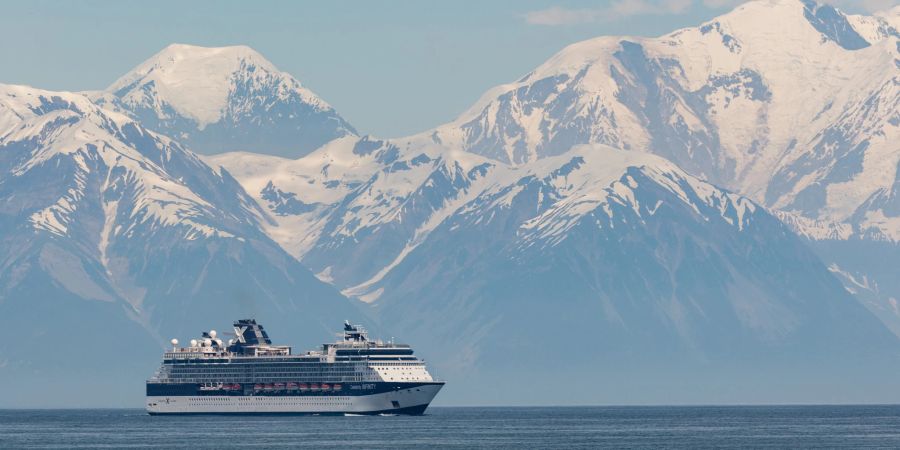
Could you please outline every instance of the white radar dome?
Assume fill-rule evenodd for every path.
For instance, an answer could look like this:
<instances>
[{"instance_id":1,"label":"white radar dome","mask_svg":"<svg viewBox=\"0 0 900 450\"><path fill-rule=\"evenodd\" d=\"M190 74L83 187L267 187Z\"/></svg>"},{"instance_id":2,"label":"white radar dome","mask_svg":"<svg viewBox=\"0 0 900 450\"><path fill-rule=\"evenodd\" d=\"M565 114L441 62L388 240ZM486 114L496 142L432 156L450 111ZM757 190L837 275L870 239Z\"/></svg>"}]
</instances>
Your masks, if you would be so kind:
<instances>
[{"instance_id":1,"label":"white radar dome","mask_svg":"<svg viewBox=\"0 0 900 450\"><path fill-rule=\"evenodd\" d=\"M216 338L217 334L216 330L211 330L209 333L210 337L212 338Z\"/></svg>"},{"instance_id":2,"label":"white radar dome","mask_svg":"<svg viewBox=\"0 0 900 450\"><path fill-rule=\"evenodd\" d=\"M170 342L174 346L178 345L178 340L173 338Z\"/></svg>"},{"instance_id":3,"label":"white radar dome","mask_svg":"<svg viewBox=\"0 0 900 450\"><path fill-rule=\"evenodd\" d=\"M204 346L208 346L207 347L211 346L212 342L211 339L205 339L204 342Z\"/></svg>"},{"instance_id":4,"label":"white radar dome","mask_svg":"<svg viewBox=\"0 0 900 450\"><path fill-rule=\"evenodd\" d=\"M193 339L190 341L191 347L196 347L197 345L197 340L195 339Z\"/></svg>"}]
</instances>

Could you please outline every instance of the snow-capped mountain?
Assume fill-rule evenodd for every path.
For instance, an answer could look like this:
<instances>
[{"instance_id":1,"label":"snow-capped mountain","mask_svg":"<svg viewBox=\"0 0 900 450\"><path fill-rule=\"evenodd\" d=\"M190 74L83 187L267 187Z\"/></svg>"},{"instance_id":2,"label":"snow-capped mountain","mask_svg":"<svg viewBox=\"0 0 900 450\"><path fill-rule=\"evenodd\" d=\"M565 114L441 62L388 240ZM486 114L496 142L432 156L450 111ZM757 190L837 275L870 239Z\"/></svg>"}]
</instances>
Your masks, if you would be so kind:
<instances>
[{"instance_id":1,"label":"snow-capped mountain","mask_svg":"<svg viewBox=\"0 0 900 450\"><path fill-rule=\"evenodd\" d=\"M433 147L420 149L402 148L389 141L365 137L360 139L347 138L334 141L300 160L286 160L275 157L244 153L218 155L206 158L212 166L221 165L234 174L259 203L267 208L274 223L265 226L270 236L324 279L342 288L348 288L371 279L408 252L448 215L474 195L488 182L488 174L498 163L470 153L447 151Z\"/></svg>"},{"instance_id":2,"label":"snow-capped mountain","mask_svg":"<svg viewBox=\"0 0 900 450\"><path fill-rule=\"evenodd\" d=\"M830 6L806 0L763 0L744 3L731 12L699 26L680 30L658 38L602 37L570 45L518 81L492 89L453 122L405 140L467 150L500 161L523 164L565 152L574 144L599 143L663 156L694 175L747 196L774 211L800 235L808 237L819 254L852 291L859 291L853 280L867 279L876 293L867 304L890 326L900 333L900 288L893 273L882 271L883 264L861 257L875 240L889 267L900 263L900 206L897 194L900 174L900 7L873 16L847 15Z\"/></svg>"},{"instance_id":3,"label":"snow-capped mountain","mask_svg":"<svg viewBox=\"0 0 900 450\"><path fill-rule=\"evenodd\" d=\"M444 371L465 382L489 383L499 402L565 374L567 385L591 386L577 392L534 392L535 399L565 398L576 403L586 394L627 401L619 389L648 383L677 392L725 376L735 385L766 385L765 376L784 377L778 382L794 384L813 374L825 383L840 382L844 363L872 367L875 360L896 358L896 340L828 274L826 268L786 226L744 197L729 193L688 175L669 162L649 155L591 146L515 168L498 169L486 176L495 181L434 228L428 236L385 274L364 287L363 295L379 295L374 304L380 317L455 358L438 362ZM657 373L683 373L694 381L685 383L653 376Z\"/></svg>"},{"instance_id":4,"label":"snow-capped mountain","mask_svg":"<svg viewBox=\"0 0 900 450\"><path fill-rule=\"evenodd\" d=\"M98 107L81 94L45 91L19 86L0 85L0 316L17 319L6 323L0 336L3 383L17 382L26 393L34 386L47 394L76 395L70 384L104 382L116 390L129 388L124 373L144 379L168 336L159 336L159 331L189 336L210 325L226 325L237 317L252 316L266 319L291 339L318 340L349 315L360 315L345 297L316 278L259 230L265 214L227 172L213 170L171 138L149 131L126 115ZM123 373L110 373L105 357L118 360ZM67 373L67 383L60 383L59 373Z\"/></svg>"},{"instance_id":5,"label":"snow-capped mountain","mask_svg":"<svg viewBox=\"0 0 900 450\"><path fill-rule=\"evenodd\" d=\"M106 91L115 98L110 102L126 110L146 127L175 138L198 153L211 154L233 151L250 151L284 156L299 157L333 139L357 132L327 104L290 75L281 71L255 51L245 46L211 48L174 44L164 49L113 83ZM109 97L99 94L101 102Z\"/></svg>"},{"instance_id":6,"label":"snow-capped mountain","mask_svg":"<svg viewBox=\"0 0 900 450\"><path fill-rule=\"evenodd\" d=\"M893 37L900 37L900 4L892 9L871 16L861 15L846 15L847 19L855 31L869 43L875 43Z\"/></svg>"},{"instance_id":7,"label":"snow-capped mountain","mask_svg":"<svg viewBox=\"0 0 900 450\"><path fill-rule=\"evenodd\" d=\"M516 342L534 342L533 333L617 343L581 354L558 351L559 361L597 374L597 360L628 361L623 367L655 367L653 361L684 365L689 377L697 376L694 362L705 361L710 372L750 362L779 372L794 364L812 370L848 374L822 363L826 354L849 361L860 345L893 362L895 339L861 305L880 315L890 306L873 296L856 300L840 284L848 274L839 264L823 264L790 229L804 229L807 236L843 239L859 234L853 204L889 202L890 195L871 195L893 180L897 151L897 41L891 16L847 16L829 6L791 0L751 2L711 22L658 38L600 38L570 46L521 80L494 89L455 122L412 137L389 140L347 138L336 140L297 161L247 153L217 155L207 161L228 168L267 211L275 223L266 225L268 234L325 280L351 296L373 304L379 318L455 359L438 361L438 365L463 377L475 366L495 373L497 386L511 367L525 367L531 355L516 356ZM565 342L551 338L534 351L550 359ZM810 193L827 184L842 191L821 201ZM749 200L707 183L725 185L771 208L776 217ZM523 389L554 374L520 375ZM850 160L861 153L875 162L857 171ZM878 165L891 176L878 178L872 170Z\"/></svg>"},{"instance_id":8,"label":"snow-capped mountain","mask_svg":"<svg viewBox=\"0 0 900 450\"><path fill-rule=\"evenodd\" d=\"M891 190L900 158L900 85L898 39L898 9L881 16L847 16L830 6L797 0L762 0L745 3L733 11L697 27L683 29L658 38L602 37L571 45L516 82L494 88L454 122L417 136L419 141L433 141L508 162L523 163L567 151L574 144L599 143L662 155L691 173L747 195L770 207L795 212L809 218L847 223L861 232L872 230L900 239L900 228L878 193Z\"/></svg>"},{"instance_id":9,"label":"snow-capped mountain","mask_svg":"<svg viewBox=\"0 0 900 450\"><path fill-rule=\"evenodd\" d=\"M656 39L603 37L570 46L518 82L493 89L457 121L419 135L390 142L350 137L332 142L303 159L292 161L250 154L224 155L211 161L227 166L262 204L270 204L277 226L269 226L270 235L325 278L345 288L374 275L411 242L410 232L423 237L435 225L429 220L435 201L409 197L417 188L431 195L434 188L423 185L431 174L442 174L447 189L440 201L457 201L457 195L468 195L471 180L462 175L476 166L491 167L499 163L527 164L569 150L574 145L597 142L635 151L649 151L668 158L692 174L733 189L769 206L793 227L829 224L827 230L811 228L800 234L846 238L859 232L892 234L890 196L884 187L893 183L897 158L898 91L896 28L898 9L880 16L847 16L830 6L792 0L750 2L715 20ZM383 229L383 221L402 216L403 238L373 238L372 244L359 244L369 229ZM357 272L346 267L332 267L326 254L336 247L352 248L341 261L370 265L369 271ZM407 205L428 206L413 219ZM330 206L343 201L349 210L333 214ZM363 259L354 253L363 248L378 252ZM854 155L864 155L866 164L856 169ZM356 274L345 278L331 271L350 270ZM484 158L460 154L460 148ZM402 163L412 170L395 170Z\"/></svg>"},{"instance_id":10,"label":"snow-capped mountain","mask_svg":"<svg viewBox=\"0 0 900 450\"><path fill-rule=\"evenodd\" d=\"M372 304L380 320L414 338L443 372L464 383L489 380L499 401L507 401L522 389L553 376L559 363L592 374L622 375L637 368L677 367L693 373L701 366L712 373L726 367L777 372L793 378L787 367L817 364L825 351L833 361L851 361L859 347L874 349L869 356L890 357L897 340L856 300L788 227L750 200L692 177L667 160L645 153L618 150L602 145L579 146L563 154L520 165L512 165L471 154L399 146L391 142L369 139L337 141L299 160L287 161L264 155L236 154L207 158L230 169L277 221L268 231L323 279L345 289L343 293ZM527 367L511 381L500 382L515 367ZM570 349L566 342L583 342L590 347ZM529 364L538 353L543 356L539 367ZM825 363L816 370L834 370ZM752 359L754 368L741 365Z\"/></svg>"}]
</instances>

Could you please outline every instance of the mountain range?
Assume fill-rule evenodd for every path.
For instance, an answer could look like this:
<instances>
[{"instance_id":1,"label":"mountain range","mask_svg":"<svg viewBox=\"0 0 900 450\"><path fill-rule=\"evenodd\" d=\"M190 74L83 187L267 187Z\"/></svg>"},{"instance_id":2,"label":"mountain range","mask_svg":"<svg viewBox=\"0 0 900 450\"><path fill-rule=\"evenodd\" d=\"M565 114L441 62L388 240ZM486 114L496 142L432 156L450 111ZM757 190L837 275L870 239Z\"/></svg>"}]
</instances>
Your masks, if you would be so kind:
<instances>
[{"instance_id":1,"label":"mountain range","mask_svg":"<svg viewBox=\"0 0 900 450\"><path fill-rule=\"evenodd\" d=\"M0 313L17 319L0 334L0 380L24 386L8 404L27 403L28 393L65 379L89 385L108 384L124 398L139 398L142 379L151 373L163 342L244 316L259 317L278 341L313 345L345 318L359 318L376 330L412 343L448 383L448 403L567 403L885 401L898 390L892 374L900 367L900 285L893 269L900 260L900 205L896 199L900 157L900 8L872 16L847 15L831 6L796 0L749 1L717 19L656 38L603 37L573 44L515 82L495 87L452 122L412 136L387 139L361 135L324 101L248 47L205 48L179 44L168 47L100 92L51 92L23 86L0 86ZM72 340L110 352L58 352ZM61 385L49 388L60 401L87 401ZM861 386L881 386L885 396L871 399Z\"/></svg>"}]
</instances>

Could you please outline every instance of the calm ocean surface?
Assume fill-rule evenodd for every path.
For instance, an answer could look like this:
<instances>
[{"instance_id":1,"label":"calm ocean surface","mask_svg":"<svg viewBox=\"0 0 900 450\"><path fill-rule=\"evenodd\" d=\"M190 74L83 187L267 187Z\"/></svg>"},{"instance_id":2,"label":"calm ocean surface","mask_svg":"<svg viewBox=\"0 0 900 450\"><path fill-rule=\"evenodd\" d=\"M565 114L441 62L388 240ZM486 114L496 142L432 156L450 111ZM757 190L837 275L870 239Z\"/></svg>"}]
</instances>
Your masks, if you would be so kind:
<instances>
[{"instance_id":1,"label":"calm ocean surface","mask_svg":"<svg viewBox=\"0 0 900 450\"><path fill-rule=\"evenodd\" d=\"M640 407L430 408L424 417L252 417L193 416L171 417L152 417L139 410L0 410L0 448L175 448L179 447L202 448L354 447L363 449L432 447L489 448L708 447L810 447L823 448L900 447L900 406L737 406L733 407Z\"/></svg>"}]
</instances>

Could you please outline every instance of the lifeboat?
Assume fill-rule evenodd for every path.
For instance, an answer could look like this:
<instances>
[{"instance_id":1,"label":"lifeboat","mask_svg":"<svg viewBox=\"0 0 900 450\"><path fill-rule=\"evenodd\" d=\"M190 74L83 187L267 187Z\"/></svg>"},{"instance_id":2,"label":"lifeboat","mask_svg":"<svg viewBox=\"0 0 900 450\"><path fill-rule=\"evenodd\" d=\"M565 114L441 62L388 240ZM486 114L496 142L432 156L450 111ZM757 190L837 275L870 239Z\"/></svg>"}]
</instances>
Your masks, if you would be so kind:
<instances>
[{"instance_id":1,"label":"lifeboat","mask_svg":"<svg viewBox=\"0 0 900 450\"><path fill-rule=\"evenodd\" d=\"M274 388L272 384L265 384L264 386L264 390L267 391L272 391Z\"/></svg>"},{"instance_id":2,"label":"lifeboat","mask_svg":"<svg viewBox=\"0 0 900 450\"><path fill-rule=\"evenodd\" d=\"M239 384L232 384L231 386L232 390L241 390L242 386Z\"/></svg>"},{"instance_id":3,"label":"lifeboat","mask_svg":"<svg viewBox=\"0 0 900 450\"><path fill-rule=\"evenodd\" d=\"M285 388L285 384L283 383L275 383L274 385L274 389L277 390L282 390Z\"/></svg>"},{"instance_id":4,"label":"lifeboat","mask_svg":"<svg viewBox=\"0 0 900 450\"><path fill-rule=\"evenodd\" d=\"M293 382L288 382L286 386L288 390L296 390L298 386L297 387L297 383Z\"/></svg>"},{"instance_id":5,"label":"lifeboat","mask_svg":"<svg viewBox=\"0 0 900 450\"><path fill-rule=\"evenodd\" d=\"M310 385L310 389L313 391L318 391L320 387L319 388L319 384L315 383L314 383Z\"/></svg>"},{"instance_id":6,"label":"lifeboat","mask_svg":"<svg viewBox=\"0 0 900 450\"><path fill-rule=\"evenodd\" d=\"M258 391L263 389L265 387L261 384L255 384L253 389Z\"/></svg>"},{"instance_id":7,"label":"lifeboat","mask_svg":"<svg viewBox=\"0 0 900 450\"><path fill-rule=\"evenodd\" d=\"M333 386L333 390L336 391L340 391L342 389L342 385L340 384L334 384Z\"/></svg>"},{"instance_id":8,"label":"lifeboat","mask_svg":"<svg viewBox=\"0 0 900 450\"><path fill-rule=\"evenodd\" d=\"M331 386L330 385L326 383L322 383L321 386L321 390L325 391L330 390Z\"/></svg>"},{"instance_id":9,"label":"lifeboat","mask_svg":"<svg viewBox=\"0 0 900 450\"><path fill-rule=\"evenodd\" d=\"M301 391L305 391L309 389L308 385L305 383L300 383L299 382L298 387Z\"/></svg>"}]
</instances>

